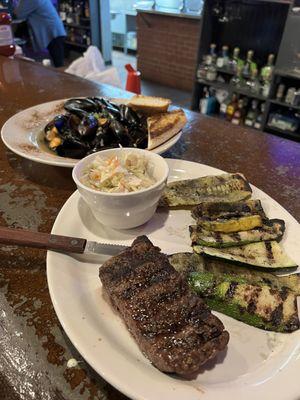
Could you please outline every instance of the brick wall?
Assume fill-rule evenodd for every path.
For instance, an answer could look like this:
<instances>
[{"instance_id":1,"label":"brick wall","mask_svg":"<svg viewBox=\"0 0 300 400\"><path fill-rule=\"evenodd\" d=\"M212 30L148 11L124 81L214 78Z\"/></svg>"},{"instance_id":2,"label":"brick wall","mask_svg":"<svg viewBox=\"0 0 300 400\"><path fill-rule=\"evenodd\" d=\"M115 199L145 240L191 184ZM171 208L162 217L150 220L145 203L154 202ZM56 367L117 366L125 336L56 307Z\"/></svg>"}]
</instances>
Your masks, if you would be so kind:
<instances>
[{"instance_id":1,"label":"brick wall","mask_svg":"<svg viewBox=\"0 0 300 400\"><path fill-rule=\"evenodd\" d=\"M196 19L154 14L142 13L138 13L137 20L137 31L138 55L137 62L138 68L141 72L142 78L168 86L185 90L191 90L193 87L200 30L200 19Z\"/></svg>"}]
</instances>

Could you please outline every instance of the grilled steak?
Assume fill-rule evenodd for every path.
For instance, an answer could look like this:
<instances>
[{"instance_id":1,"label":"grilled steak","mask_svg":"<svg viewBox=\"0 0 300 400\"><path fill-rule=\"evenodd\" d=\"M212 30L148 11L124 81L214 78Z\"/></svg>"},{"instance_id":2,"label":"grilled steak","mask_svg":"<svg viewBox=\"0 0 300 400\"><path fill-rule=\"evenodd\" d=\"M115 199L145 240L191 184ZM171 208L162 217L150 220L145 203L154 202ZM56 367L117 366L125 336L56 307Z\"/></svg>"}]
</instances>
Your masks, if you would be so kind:
<instances>
[{"instance_id":1,"label":"grilled steak","mask_svg":"<svg viewBox=\"0 0 300 400\"><path fill-rule=\"evenodd\" d=\"M103 264L99 271L99 275L105 290L112 304L118 311L142 351L154 365L163 372L176 373L185 377L193 377L199 370L201 365L225 348L229 339L229 335L220 320L211 313L209 309L199 297L191 292L187 283L171 265L165 255L161 253L159 248L154 246L145 235L134 240L132 246Z\"/></svg>"}]
</instances>

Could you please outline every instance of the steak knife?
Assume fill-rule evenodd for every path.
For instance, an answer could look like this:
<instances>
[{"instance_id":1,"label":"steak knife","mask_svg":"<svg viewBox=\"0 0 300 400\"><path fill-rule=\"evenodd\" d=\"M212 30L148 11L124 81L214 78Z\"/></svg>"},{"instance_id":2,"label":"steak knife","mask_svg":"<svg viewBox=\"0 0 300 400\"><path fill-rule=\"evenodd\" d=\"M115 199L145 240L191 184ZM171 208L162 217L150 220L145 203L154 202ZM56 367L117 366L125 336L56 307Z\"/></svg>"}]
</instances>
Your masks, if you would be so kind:
<instances>
[{"instance_id":1,"label":"steak knife","mask_svg":"<svg viewBox=\"0 0 300 400\"><path fill-rule=\"evenodd\" d=\"M86 239L66 236L57 235L39 232L35 232L27 230L7 228L5 227L0 227L0 244L13 245L44 249L65 253L71 253L87 255L103 255L112 256L117 254L126 249L127 246L116 244L101 243L93 241L87 241Z\"/></svg>"}]
</instances>

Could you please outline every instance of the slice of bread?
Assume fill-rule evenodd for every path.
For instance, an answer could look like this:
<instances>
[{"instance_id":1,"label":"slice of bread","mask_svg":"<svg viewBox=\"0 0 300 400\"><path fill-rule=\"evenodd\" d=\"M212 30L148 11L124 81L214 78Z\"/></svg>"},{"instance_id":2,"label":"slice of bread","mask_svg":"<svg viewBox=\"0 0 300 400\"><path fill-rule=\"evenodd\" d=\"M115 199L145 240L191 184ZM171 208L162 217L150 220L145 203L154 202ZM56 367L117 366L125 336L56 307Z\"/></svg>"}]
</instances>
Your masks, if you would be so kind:
<instances>
[{"instance_id":1,"label":"slice of bread","mask_svg":"<svg viewBox=\"0 0 300 400\"><path fill-rule=\"evenodd\" d=\"M159 97L136 95L131 98L127 104L127 105L131 107L136 111L142 112L143 113L147 115L151 115L159 113L163 113L167 111L170 104L171 104L171 100Z\"/></svg>"},{"instance_id":2,"label":"slice of bread","mask_svg":"<svg viewBox=\"0 0 300 400\"><path fill-rule=\"evenodd\" d=\"M184 111L182 109L178 109L165 113L158 114L147 118L148 136L148 151L155 148L167 141L177 134L185 125L187 121Z\"/></svg>"}]
</instances>

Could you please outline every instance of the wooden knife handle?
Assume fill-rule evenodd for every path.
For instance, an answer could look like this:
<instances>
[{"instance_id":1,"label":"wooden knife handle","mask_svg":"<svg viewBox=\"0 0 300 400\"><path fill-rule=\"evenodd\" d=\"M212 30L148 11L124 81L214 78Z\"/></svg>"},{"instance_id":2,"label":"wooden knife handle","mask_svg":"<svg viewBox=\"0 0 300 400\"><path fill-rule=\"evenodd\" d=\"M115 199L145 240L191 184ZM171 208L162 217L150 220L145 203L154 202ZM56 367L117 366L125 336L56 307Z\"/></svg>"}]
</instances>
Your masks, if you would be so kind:
<instances>
[{"instance_id":1,"label":"wooden knife handle","mask_svg":"<svg viewBox=\"0 0 300 400\"><path fill-rule=\"evenodd\" d=\"M7 228L5 227L0 227L0 244L13 245L24 246L64 252L83 253L86 245L86 240L84 239L50 234L46 233L36 232L18 229Z\"/></svg>"}]
</instances>

